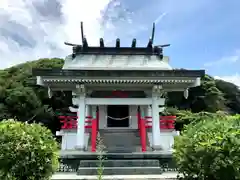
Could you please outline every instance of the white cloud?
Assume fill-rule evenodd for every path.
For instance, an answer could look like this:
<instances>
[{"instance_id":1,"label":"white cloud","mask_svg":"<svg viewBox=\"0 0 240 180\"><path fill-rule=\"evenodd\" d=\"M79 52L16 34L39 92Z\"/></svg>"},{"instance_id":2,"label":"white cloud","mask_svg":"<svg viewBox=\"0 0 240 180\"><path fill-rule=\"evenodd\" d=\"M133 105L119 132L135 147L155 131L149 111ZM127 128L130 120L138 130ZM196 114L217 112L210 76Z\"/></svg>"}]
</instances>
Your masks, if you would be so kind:
<instances>
[{"instance_id":1,"label":"white cloud","mask_svg":"<svg viewBox=\"0 0 240 180\"><path fill-rule=\"evenodd\" d=\"M63 57L70 53L71 49L72 48L64 46L63 42L66 40L76 43L81 42L80 29L80 21L85 21L85 31L89 41L93 44L100 37L99 24L97 22L101 12L109 2L109 0L100 0L96 1L92 0L85 1L81 0L76 1L62 0L41 1L31 0L5 0L0 2L0 55L1 53L0 62L0 68L8 67L28 60L32 60L45 57Z\"/></svg>"},{"instance_id":2,"label":"white cloud","mask_svg":"<svg viewBox=\"0 0 240 180\"><path fill-rule=\"evenodd\" d=\"M235 75L226 76L222 76L218 77L220 76L215 76L214 78L223 80L229 82L233 83L240 87L240 74L236 73Z\"/></svg>"},{"instance_id":3,"label":"white cloud","mask_svg":"<svg viewBox=\"0 0 240 180\"><path fill-rule=\"evenodd\" d=\"M99 44L99 37L104 37L105 42L112 43L117 37L122 38L130 36L133 38L139 31L146 31L151 24L148 20L153 21L157 16L162 17L159 13L150 20L151 14L144 18L144 16L140 17L141 13L136 10L129 9L127 3L119 0L44 0L40 1L36 0L1 0L0 5L0 69L30 60L46 57L63 57L71 52L71 47L66 47L62 42L67 41L73 43L81 43L80 21L84 21L84 32L87 38L89 44L94 45ZM148 9L146 6L145 10L151 11L151 4ZM158 18L159 23L160 18Z\"/></svg>"},{"instance_id":4,"label":"white cloud","mask_svg":"<svg viewBox=\"0 0 240 180\"><path fill-rule=\"evenodd\" d=\"M159 26L164 28L162 21L165 17L176 21L176 17L182 16L187 17L197 9L206 5L210 1L202 0L197 3L190 0L184 0L176 6L176 0L161 1L157 0L148 0L150 1L140 0L131 1L125 0L40 0L0 0L0 69L8 67L23 62L40 58L51 57L64 57L71 52L71 47L66 47L62 42L67 41L73 43L81 43L80 21L84 21L84 32L87 37L89 44L94 45L98 44L99 38L103 37L108 44L113 43L117 37L121 38L121 45L129 45L132 38L138 38L137 45L146 44L151 32L152 21L156 21ZM165 33L161 40L172 37ZM147 34L142 35L143 32Z\"/></svg>"},{"instance_id":5,"label":"white cloud","mask_svg":"<svg viewBox=\"0 0 240 180\"><path fill-rule=\"evenodd\" d=\"M219 67L224 68L223 71L227 71L226 70L227 65L234 66L240 66L236 64L240 62L240 50L236 50L234 54L229 56L226 56L222 58L217 61L210 62L205 64L205 67L212 67L214 68ZM240 87L240 74L238 73L235 74L226 76L215 76L216 79L220 79L225 81L230 82Z\"/></svg>"},{"instance_id":6,"label":"white cloud","mask_svg":"<svg viewBox=\"0 0 240 180\"><path fill-rule=\"evenodd\" d=\"M232 55L223 57L215 61L208 62L203 65L206 67L219 66L223 66L227 64L233 64L240 61L240 50L236 50L234 54Z\"/></svg>"}]
</instances>

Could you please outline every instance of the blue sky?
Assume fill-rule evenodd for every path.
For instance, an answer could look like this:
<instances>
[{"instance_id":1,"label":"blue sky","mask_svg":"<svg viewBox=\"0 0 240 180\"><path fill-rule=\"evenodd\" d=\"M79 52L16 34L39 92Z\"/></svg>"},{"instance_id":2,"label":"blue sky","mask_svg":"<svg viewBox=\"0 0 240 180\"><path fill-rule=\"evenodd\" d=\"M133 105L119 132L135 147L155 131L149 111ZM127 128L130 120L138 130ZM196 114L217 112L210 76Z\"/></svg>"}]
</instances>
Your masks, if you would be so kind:
<instances>
[{"instance_id":1,"label":"blue sky","mask_svg":"<svg viewBox=\"0 0 240 180\"><path fill-rule=\"evenodd\" d=\"M240 13L239 9L240 5L240 0L203 0L199 1L193 0L130 0L80 0L76 1L68 0L1 0L0 5L0 69L30 60L47 57L63 57L71 52L71 48L63 46L63 41L69 41L75 43L81 43L79 22L84 20L84 25L85 33L90 44L94 45L98 44L100 36L104 38L108 45L112 45L117 37L121 38L121 44L129 46L133 37L137 37L137 45L146 45L151 33L152 22L156 22L155 44L162 44L169 43L172 45L164 50L164 54L170 56L170 64L174 67L178 68L197 69L205 69L208 74L220 78L233 82L240 85Z\"/></svg>"}]
</instances>

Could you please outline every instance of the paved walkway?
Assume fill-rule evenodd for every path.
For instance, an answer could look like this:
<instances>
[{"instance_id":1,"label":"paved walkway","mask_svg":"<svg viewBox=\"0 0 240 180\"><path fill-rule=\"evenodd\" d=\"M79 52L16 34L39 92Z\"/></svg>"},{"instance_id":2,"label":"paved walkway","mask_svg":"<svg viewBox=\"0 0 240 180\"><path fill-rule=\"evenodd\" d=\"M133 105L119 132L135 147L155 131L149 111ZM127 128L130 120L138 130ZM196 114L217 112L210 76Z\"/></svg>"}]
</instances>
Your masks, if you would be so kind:
<instances>
[{"instance_id":1,"label":"paved walkway","mask_svg":"<svg viewBox=\"0 0 240 180\"><path fill-rule=\"evenodd\" d=\"M122 180L140 180L138 179L147 180L152 180L150 179L157 180L176 180L177 178L177 173L173 172L167 172L160 175L109 175L103 176L103 179L110 180L115 180L113 179ZM52 180L88 180L94 180L98 178L95 176L84 176L76 175L76 173L55 173L57 174L53 175Z\"/></svg>"}]
</instances>

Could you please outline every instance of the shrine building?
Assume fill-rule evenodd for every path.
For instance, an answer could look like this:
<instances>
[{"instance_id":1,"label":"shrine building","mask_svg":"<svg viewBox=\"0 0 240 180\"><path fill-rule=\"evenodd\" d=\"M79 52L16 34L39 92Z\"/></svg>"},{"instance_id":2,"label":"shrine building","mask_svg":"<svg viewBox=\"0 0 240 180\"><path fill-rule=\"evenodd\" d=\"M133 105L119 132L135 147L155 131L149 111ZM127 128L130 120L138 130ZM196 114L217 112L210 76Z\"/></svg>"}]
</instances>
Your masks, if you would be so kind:
<instances>
[{"instance_id":1,"label":"shrine building","mask_svg":"<svg viewBox=\"0 0 240 180\"><path fill-rule=\"evenodd\" d=\"M48 88L49 94L53 91L72 91L72 106L68 109L77 115L74 117L60 117L62 122L62 129L56 133L62 137L62 150L66 150L89 151L96 152L97 140L97 135L99 132L109 151L115 152L122 151L137 151L141 152L150 151L171 151L174 139L174 136L178 134L174 128L174 123L175 117L161 117L161 112L164 111L165 103L165 94L174 91L182 91L186 99L188 95L188 89L200 85L200 78L205 74L204 70L196 70L174 69L169 62L169 57L163 55L163 46L153 46L153 39L149 40L145 47L137 47L137 40L133 38L132 43L129 47L121 47L120 42L117 38L115 47L106 47L102 38L100 39L99 46L89 46L86 38L83 38L82 45L77 45L65 43L73 46L73 52L65 58L64 66L60 69L33 69L33 75L37 77L37 85L43 86Z\"/></svg>"}]
</instances>

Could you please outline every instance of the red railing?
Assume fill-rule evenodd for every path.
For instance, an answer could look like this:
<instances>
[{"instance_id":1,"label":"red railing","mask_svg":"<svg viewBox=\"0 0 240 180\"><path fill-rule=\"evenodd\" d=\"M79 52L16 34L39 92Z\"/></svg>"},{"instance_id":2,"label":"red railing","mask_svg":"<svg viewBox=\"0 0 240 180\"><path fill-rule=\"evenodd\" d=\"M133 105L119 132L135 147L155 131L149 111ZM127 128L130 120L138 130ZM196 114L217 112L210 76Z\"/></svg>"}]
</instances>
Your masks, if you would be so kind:
<instances>
[{"instance_id":1,"label":"red railing","mask_svg":"<svg viewBox=\"0 0 240 180\"><path fill-rule=\"evenodd\" d=\"M96 152L97 135L99 120L99 113L97 110L96 114L96 118L94 118L91 116L86 116L85 123L86 123L84 127L86 128L84 129L91 129L91 150L92 152ZM68 129L77 129L77 116L59 116L60 121L62 124L61 129L67 130Z\"/></svg>"},{"instance_id":2,"label":"red railing","mask_svg":"<svg viewBox=\"0 0 240 180\"><path fill-rule=\"evenodd\" d=\"M175 126L176 116L160 116L160 129L162 130L171 131L175 129ZM148 128L152 128L152 117L145 117L145 121L146 123L145 127Z\"/></svg>"},{"instance_id":3,"label":"red railing","mask_svg":"<svg viewBox=\"0 0 240 180\"><path fill-rule=\"evenodd\" d=\"M142 152L146 152L147 146L147 142L146 144L147 138L146 139L147 134L146 129L148 128L152 128L152 125L149 125L149 123L152 123L152 117L145 116L147 117L142 118L139 111L137 115L138 121L138 127L140 134L141 144L142 148ZM174 130L175 128L174 123L175 125L176 116L161 116L160 119L160 129L163 130Z\"/></svg>"},{"instance_id":4,"label":"red railing","mask_svg":"<svg viewBox=\"0 0 240 180\"><path fill-rule=\"evenodd\" d=\"M60 116L58 117L60 120L61 125L62 123L61 128L62 129L66 130L69 129L77 129L77 116ZM87 129L92 128L92 127L91 123L93 119L92 116L86 116L85 123L87 123L87 125L85 125L85 129Z\"/></svg>"}]
</instances>

